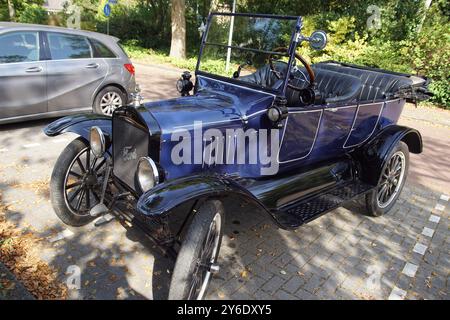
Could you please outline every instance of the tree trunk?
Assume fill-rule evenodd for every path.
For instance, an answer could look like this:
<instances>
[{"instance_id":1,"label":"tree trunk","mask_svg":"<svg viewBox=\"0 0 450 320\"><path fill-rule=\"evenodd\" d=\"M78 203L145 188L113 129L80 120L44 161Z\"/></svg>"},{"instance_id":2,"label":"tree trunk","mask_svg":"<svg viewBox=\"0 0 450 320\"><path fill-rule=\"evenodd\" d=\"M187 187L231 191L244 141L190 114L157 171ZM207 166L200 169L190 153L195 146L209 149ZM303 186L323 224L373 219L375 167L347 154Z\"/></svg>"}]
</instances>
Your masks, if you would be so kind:
<instances>
[{"instance_id":1,"label":"tree trunk","mask_svg":"<svg viewBox=\"0 0 450 320\"><path fill-rule=\"evenodd\" d=\"M15 19L15 10L12 0L8 0L7 3L8 1L8 5L9 15L10 21L14 21Z\"/></svg>"},{"instance_id":2,"label":"tree trunk","mask_svg":"<svg viewBox=\"0 0 450 320\"><path fill-rule=\"evenodd\" d=\"M172 36L170 54L171 57L178 58L186 58L186 30L185 7L185 0L172 0L171 16Z\"/></svg>"}]
</instances>

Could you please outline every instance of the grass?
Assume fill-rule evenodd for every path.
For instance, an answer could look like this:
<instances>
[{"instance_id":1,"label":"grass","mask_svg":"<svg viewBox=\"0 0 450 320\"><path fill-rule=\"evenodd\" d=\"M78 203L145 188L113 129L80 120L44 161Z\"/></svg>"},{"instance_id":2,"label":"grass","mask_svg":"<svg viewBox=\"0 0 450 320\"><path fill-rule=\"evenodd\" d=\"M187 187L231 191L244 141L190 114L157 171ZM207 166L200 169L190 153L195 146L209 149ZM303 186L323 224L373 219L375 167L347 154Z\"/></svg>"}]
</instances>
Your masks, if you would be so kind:
<instances>
[{"instance_id":1,"label":"grass","mask_svg":"<svg viewBox=\"0 0 450 320\"><path fill-rule=\"evenodd\" d=\"M136 61L144 63L149 63L164 64L168 65L182 69L187 69L192 70L196 68L197 58L180 59L169 57L166 52L153 50L154 49L148 49L135 45L131 43L127 43L122 45L122 46L130 58Z\"/></svg>"},{"instance_id":2,"label":"grass","mask_svg":"<svg viewBox=\"0 0 450 320\"><path fill-rule=\"evenodd\" d=\"M144 48L132 42L128 42L121 45L130 58L137 62L152 64L160 64L167 65L181 69L186 70L194 71L196 68L198 56L197 55L189 57L185 59L173 58L169 56L167 52ZM215 74L219 74L224 75L225 65L225 61L221 59L211 59L203 60L202 58L202 70ZM238 67L238 64L233 63L227 76L231 76Z\"/></svg>"}]
</instances>

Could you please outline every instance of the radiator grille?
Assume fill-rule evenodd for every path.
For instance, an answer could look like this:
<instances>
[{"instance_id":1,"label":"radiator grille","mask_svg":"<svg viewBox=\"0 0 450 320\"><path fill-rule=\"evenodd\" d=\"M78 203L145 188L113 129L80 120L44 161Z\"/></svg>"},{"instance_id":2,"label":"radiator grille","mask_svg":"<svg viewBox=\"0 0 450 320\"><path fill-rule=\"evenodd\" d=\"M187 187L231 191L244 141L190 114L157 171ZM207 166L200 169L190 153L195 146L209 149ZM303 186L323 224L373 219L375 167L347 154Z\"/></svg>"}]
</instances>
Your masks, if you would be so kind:
<instances>
[{"instance_id":1,"label":"radiator grille","mask_svg":"<svg viewBox=\"0 0 450 320\"><path fill-rule=\"evenodd\" d=\"M145 157L149 155L149 134L147 130L132 120L124 116L115 116L113 120L113 156L114 166L113 170L114 176L120 180L133 190L138 191L138 186L136 182L136 172L138 163L140 158Z\"/></svg>"}]
</instances>

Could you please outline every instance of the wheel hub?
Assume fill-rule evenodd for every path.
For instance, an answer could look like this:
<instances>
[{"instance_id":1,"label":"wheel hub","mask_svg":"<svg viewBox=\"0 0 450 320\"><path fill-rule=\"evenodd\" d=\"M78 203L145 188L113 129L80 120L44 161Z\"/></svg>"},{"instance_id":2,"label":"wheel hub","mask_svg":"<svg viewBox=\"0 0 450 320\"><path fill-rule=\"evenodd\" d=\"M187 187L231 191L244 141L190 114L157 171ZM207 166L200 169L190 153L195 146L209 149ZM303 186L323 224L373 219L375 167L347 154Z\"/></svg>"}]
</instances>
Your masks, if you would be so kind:
<instances>
[{"instance_id":1,"label":"wheel hub","mask_svg":"<svg viewBox=\"0 0 450 320\"><path fill-rule=\"evenodd\" d=\"M98 184L98 180L96 175L88 173L86 173L83 178L83 183L84 183L89 187L93 187L97 185Z\"/></svg>"}]
</instances>

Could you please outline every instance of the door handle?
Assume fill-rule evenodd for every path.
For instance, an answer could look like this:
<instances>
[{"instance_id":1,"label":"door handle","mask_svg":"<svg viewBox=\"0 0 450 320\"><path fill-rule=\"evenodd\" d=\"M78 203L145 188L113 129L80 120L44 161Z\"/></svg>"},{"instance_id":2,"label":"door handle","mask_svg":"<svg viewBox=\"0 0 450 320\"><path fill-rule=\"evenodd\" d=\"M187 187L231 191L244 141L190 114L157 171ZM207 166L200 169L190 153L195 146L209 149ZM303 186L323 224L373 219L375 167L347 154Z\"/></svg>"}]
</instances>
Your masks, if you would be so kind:
<instances>
[{"instance_id":1,"label":"door handle","mask_svg":"<svg viewBox=\"0 0 450 320\"><path fill-rule=\"evenodd\" d=\"M89 64L85 67L88 69L97 69L99 66L99 64L95 63L91 63L93 64Z\"/></svg>"},{"instance_id":2,"label":"door handle","mask_svg":"<svg viewBox=\"0 0 450 320\"><path fill-rule=\"evenodd\" d=\"M29 73L38 73L43 71L43 68L39 66L40 67L33 67L26 69L26 72Z\"/></svg>"}]
</instances>

